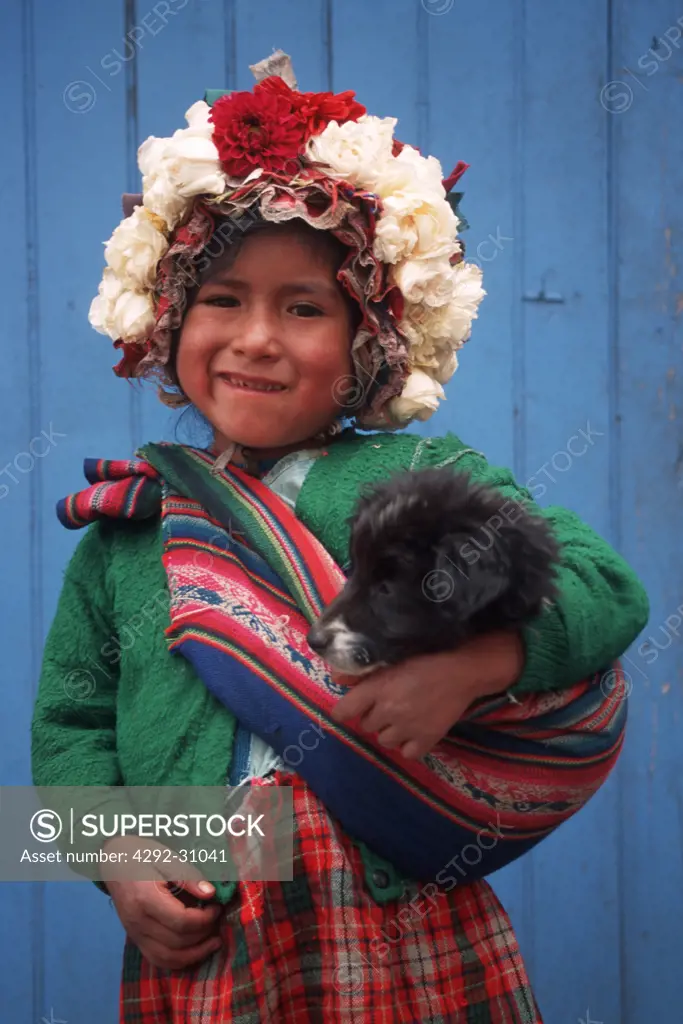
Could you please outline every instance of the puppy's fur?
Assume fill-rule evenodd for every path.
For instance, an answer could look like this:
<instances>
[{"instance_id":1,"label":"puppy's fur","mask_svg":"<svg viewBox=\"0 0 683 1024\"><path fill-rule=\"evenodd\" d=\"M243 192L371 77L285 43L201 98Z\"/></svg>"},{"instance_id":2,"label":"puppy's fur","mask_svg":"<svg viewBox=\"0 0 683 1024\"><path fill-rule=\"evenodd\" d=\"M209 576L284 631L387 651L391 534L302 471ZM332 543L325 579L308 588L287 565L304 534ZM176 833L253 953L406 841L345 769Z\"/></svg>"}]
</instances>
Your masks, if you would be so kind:
<instances>
[{"instance_id":1,"label":"puppy's fur","mask_svg":"<svg viewBox=\"0 0 683 1024\"><path fill-rule=\"evenodd\" d=\"M453 649L472 636L504 628L519 627L539 614L544 604L557 598L554 571L560 552L548 522L525 506L506 499L497 491L473 484L468 475L445 468L403 472L363 493L351 521L351 569L342 593L327 607L308 633L308 643L333 667L346 674L363 674L381 665L395 664L415 655Z\"/></svg>"}]
</instances>

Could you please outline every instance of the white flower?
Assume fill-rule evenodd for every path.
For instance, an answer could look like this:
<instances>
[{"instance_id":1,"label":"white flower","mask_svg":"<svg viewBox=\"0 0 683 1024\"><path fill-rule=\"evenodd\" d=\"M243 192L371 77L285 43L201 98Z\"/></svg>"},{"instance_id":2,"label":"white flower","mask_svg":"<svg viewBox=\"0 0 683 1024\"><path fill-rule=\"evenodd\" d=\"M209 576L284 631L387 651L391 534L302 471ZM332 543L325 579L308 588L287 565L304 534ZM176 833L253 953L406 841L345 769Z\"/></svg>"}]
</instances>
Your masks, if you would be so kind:
<instances>
[{"instance_id":1,"label":"white flower","mask_svg":"<svg viewBox=\"0 0 683 1024\"><path fill-rule=\"evenodd\" d=\"M460 264L451 269L453 288L453 296L449 302L439 307L430 306L420 303L406 303L400 329L411 341L411 354L424 347L428 353L434 348L444 344L460 346L469 338L472 321L478 316L478 306L486 293L481 286L481 270L474 264Z\"/></svg>"},{"instance_id":2,"label":"white flower","mask_svg":"<svg viewBox=\"0 0 683 1024\"><path fill-rule=\"evenodd\" d=\"M381 118L369 115L364 115L356 121L348 121L341 125L335 121L330 121L321 134L314 136L308 141L306 149L308 160L325 163L330 170L326 172L331 177L345 180L361 188L369 188L376 175L377 167L393 159L392 154L393 131L397 122L396 118Z\"/></svg>"},{"instance_id":3,"label":"white flower","mask_svg":"<svg viewBox=\"0 0 683 1024\"><path fill-rule=\"evenodd\" d=\"M383 262L396 263L403 258L414 257L436 259L443 258L447 260L460 249L460 244L456 239L458 220L447 201L438 198L433 193L399 192L383 200L383 213L377 224L373 249L375 256Z\"/></svg>"},{"instance_id":4,"label":"white flower","mask_svg":"<svg viewBox=\"0 0 683 1024\"><path fill-rule=\"evenodd\" d=\"M477 317L477 310L486 293L482 286L483 273L480 267L473 263L462 262L453 266L454 292L453 301L473 318Z\"/></svg>"},{"instance_id":5,"label":"white flower","mask_svg":"<svg viewBox=\"0 0 683 1024\"><path fill-rule=\"evenodd\" d=\"M441 384L446 384L457 370L458 365L458 361L456 349L448 346L434 350L434 355L424 360L418 358L414 368L423 370L431 377Z\"/></svg>"},{"instance_id":6,"label":"white flower","mask_svg":"<svg viewBox=\"0 0 683 1024\"><path fill-rule=\"evenodd\" d=\"M415 368L409 376L400 395L390 400L388 404L388 410L391 416L398 422L407 422L412 419L425 420L429 418L438 407L439 401L446 398L444 391L439 383L422 370Z\"/></svg>"},{"instance_id":7,"label":"white flower","mask_svg":"<svg viewBox=\"0 0 683 1024\"><path fill-rule=\"evenodd\" d=\"M162 218L170 229L174 228L187 206L187 200L178 193L177 188L168 171L166 155L169 139L150 137L138 148L138 165L142 175L143 203L145 207Z\"/></svg>"},{"instance_id":8,"label":"white flower","mask_svg":"<svg viewBox=\"0 0 683 1024\"><path fill-rule=\"evenodd\" d=\"M447 383L456 371L458 367L458 359L456 350L451 348L445 348L440 351L438 357L438 364L433 375L437 381L442 384Z\"/></svg>"},{"instance_id":9,"label":"white flower","mask_svg":"<svg viewBox=\"0 0 683 1024\"><path fill-rule=\"evenodd\" d=\"M113 270L109 268L105 268L98 290L98 295L92 300L88 316L89 322L99 333L106 334L116 340L118 336L113 334L113 315L116 302L124 290L124 286Z\"/></svg>"},{"instance_id":10,"label":"white flower","mask_svg":"<svg viewBox=\"0 0 683 1024\"><path fill-rule=\"evenodd\" d=\"M197 101L188 109L184 115L189 127L186 131L195 131L205 135L211 139L214 126L209 119L211 109L205 101Z\"/></svg>"},{"instance_id":11,"label":"white flower","mask_svg":"<svg viewBox=\"0 0 683 1024\"><path fill-rule=\"evenodd\" d=\"M405 145L397 156L376 165L371 184L372 191L384 199L399 193L419 193L423 195L428 194L433 202L437 198L445 200L446 193L442 183L443 174L440 162L434 156L424 157L413 147Z\"/></svg>"},{"instance_id":12,"label":"white flower","mask_svg":"<svg viewBox=\"0 0 683 1024\"><path fill-rule=\"evenodd\" d=\"M443 171L440 161L432 155L425 157L416 149L406 144L396 158L397 163L401 166L406 165L412 168L415 176L422 183L423 187L435 192L441 197L445 198L446 192L443 183Z\"/></svg>"},{"instance_id":13,"label":"white flower","mask_svg":"<svg viewBox=\"0 0 683 1024\"><path fill-rule=\"evenodd\" d=\"M447 304L452 298L454 291L454 280L453 269L447 259L408 259L401 262L393 268L393 278L407 302L424 304L437 307Z\"/></svg>"},{"instance_id":14,"label":"white flower","mask_svg":"<svg viewBox=\"0 0 683 1024\"><path fill-rule=\"evenodd\" d=\"M106 267L98 290L98 294L92 301L89 312L89 322L99 333L106 334L114 340L133 340L145 338L154 326L156 319L155 309L152 292L137 292L126 287L111 267Z\"/></svg>"},{"instance_id":15,"label":"white flower","mask_svg":"<svg viewBox=\"0 0 683 1024\"><path fill-rule=\"evenodd\" d=\"M125 287L135 290L143 290L154 287L158 262L167 250L168 246L166 238L151 221L144 208L138 206L131 216L123 220L115 230L105 248L105 258Z\"/></svg>"},{"instance_id":16,"label":"white flower","mask_svg":"<svg viewBox=\"0 0 683 1024\"><path fill-rule=\"evenodd\" d=\"M186 201L199 194L220 195L227 189L227 178L222 170L219 155L212 139L213 125L208 119L210 109L204 101L198 101L185 113L189 128L179 129L169 138L149 137L138 149L138 164L143 177L143 202L146 208L163 218L170 229L174 228L190 203Z\"/></svg>"},{"instance_id":17,"label":"white flower","mask_svg":"<svg viewBox=\"0 0 683 1024\"><path fill-rule=\"evenodd\" d=\"M152 293L143 293L126 290L120 296L116 302L113 313L112 324L116 339L133 340L143 339L150 333L156 322L155 308Z\"/></svg>"}]
</instances>

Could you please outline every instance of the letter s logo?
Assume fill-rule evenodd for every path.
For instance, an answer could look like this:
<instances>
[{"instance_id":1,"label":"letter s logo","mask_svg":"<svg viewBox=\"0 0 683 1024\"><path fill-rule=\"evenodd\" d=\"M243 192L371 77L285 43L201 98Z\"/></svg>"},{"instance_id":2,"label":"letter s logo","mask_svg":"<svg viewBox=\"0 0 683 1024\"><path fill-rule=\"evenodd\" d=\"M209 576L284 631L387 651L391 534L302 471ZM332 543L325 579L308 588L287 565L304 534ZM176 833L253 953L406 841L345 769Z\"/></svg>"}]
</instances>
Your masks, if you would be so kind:
<instances>
[{"instance_id":1,"label":"letter s logo","mask_svg":"<svg viewBox=\"0 0 683 1024\"><path fill-rule=\"evenodd\" d=\"M56 812L49 809L44 809L35 813L32 817L30 823L30 830L33 837L40 842L51 842L58 838L62 830L62 823L60 817Z\"/></svg>"}]
</instances>

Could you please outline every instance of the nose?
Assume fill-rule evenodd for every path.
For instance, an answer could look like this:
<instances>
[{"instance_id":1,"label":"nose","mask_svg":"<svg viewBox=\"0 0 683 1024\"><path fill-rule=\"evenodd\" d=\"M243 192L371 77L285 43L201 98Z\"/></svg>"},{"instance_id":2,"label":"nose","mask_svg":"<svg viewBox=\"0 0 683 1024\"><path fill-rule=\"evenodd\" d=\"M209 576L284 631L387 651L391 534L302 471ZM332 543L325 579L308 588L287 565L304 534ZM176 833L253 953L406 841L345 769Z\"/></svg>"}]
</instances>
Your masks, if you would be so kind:
<instances>
[{"instance_id":1,"label":"nose","mask_svg":"<svg viewBox=\"0 0 683 1024\"><path fill-rule=\"evenodd\" d=\"M315 622L307 634L307 641L310 647L318 654L322 654L328 646L329 641L324 628Z\"/></svg>"},{"instance_id":2,"label":"nose","mask_svg":"<svg viewBox=\"0 0 683 1024\"><path fill-rule=\"evenodd\" d=\"M367 647L362 647L355 649L352 656L354 663L360 667L365 667L371 664L373 660L371 655Z\"/></svg>"},{"instance_id":3,"label":"nose","mask_svg":"<svg viewBox=\"0 0 683 1024\"><path fill-rule=\"evenodd\" d=\"M259 304L248 311L247 315L243 317L231 345L235 352L243 354L252 360L265 356L276 356L279 352L279 347L277 327L273 313Z\"/></svg>"}]
</instances>

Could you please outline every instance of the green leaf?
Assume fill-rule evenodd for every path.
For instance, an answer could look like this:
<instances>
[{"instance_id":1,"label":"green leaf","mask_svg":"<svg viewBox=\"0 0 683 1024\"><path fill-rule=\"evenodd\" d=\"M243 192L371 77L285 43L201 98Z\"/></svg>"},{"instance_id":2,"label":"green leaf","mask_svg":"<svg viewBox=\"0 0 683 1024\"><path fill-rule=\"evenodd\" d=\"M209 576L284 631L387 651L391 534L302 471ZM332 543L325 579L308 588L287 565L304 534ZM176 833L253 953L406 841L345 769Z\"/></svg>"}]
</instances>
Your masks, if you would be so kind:
<instances>
[{"instance_id":1,"label":"green leaf","mask_svg":"<svg viewBox=\"0 0 683 1024\"><path fill-rule=\"evenodd\" d=\"M470 225L460 209L460 203L464 195L464 192L451 192L447 194L446 198L453 211L459 220L458 233L461 233L469 229Z\"/></svg>"},{"instance_id":2,"label":"green leaf","mask_svg":"<svg viewBox=\"0 0 683 1024\"><path fill-rule=\"evenodd\" d=\"M204 100L210 107L220 98L229 94L234 90L222 90L210 89L205 91Z\"/></svg>"}]
</instances>

